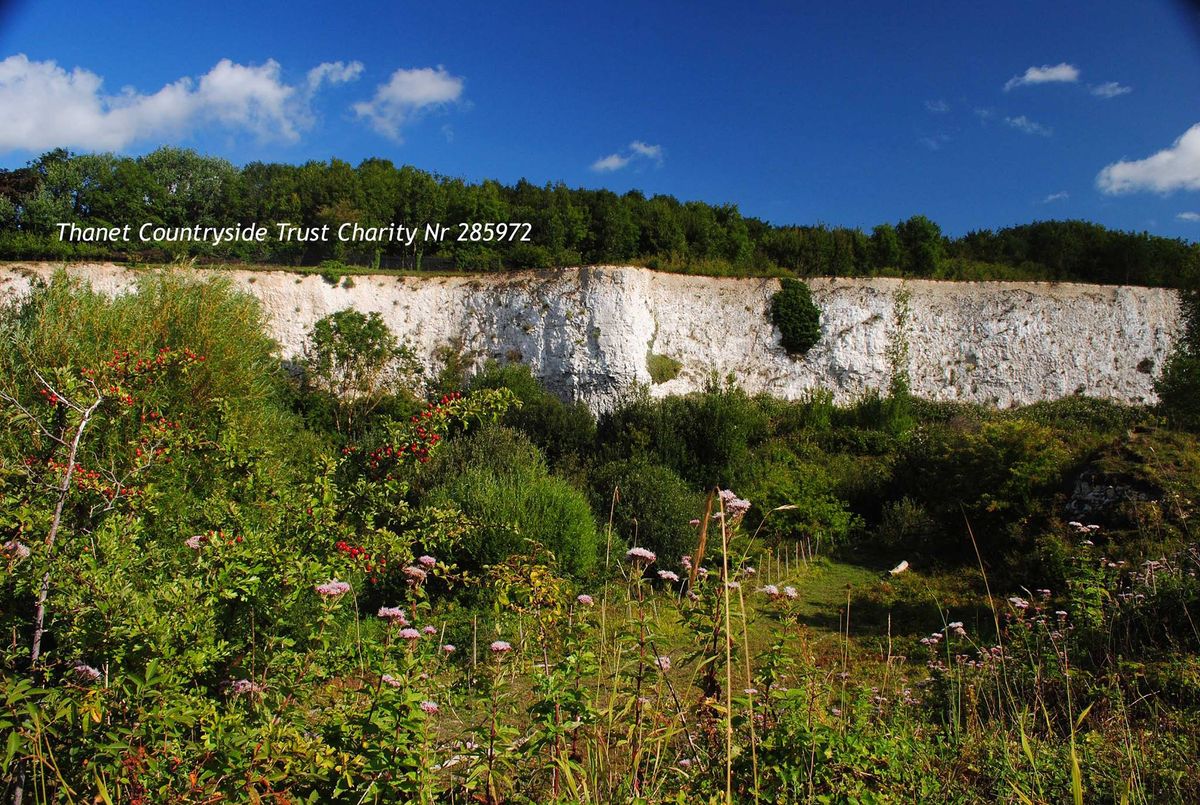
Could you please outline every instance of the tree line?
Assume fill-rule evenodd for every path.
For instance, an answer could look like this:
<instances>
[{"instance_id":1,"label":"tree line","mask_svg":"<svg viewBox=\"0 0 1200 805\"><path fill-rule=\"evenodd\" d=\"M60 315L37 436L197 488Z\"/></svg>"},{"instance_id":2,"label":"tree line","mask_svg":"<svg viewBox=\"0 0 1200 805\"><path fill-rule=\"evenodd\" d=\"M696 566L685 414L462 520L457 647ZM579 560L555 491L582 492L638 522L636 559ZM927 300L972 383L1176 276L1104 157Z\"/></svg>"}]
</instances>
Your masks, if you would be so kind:
<instances>
[{"instance_id":1,"label":"tree line","mask_svg":"<svg viewBox=\"0 0 1200 805\"><path fill-rule=\"evenodd\" d=\"M1200 244L1141 233L1117 231L1084 220L1044 221L950 238L925 215L876 226L871 230L821 225L779 226L742 214L735 204L712 204L632 191L620 195L604 189L570 188L560 182L538 186L523 179L509 186L490 179L475 183L372 157L355 166L337 159L296 164L253 162L239 168L226 160L166 146L140 157L50 151L18 170L0 170L0 259L101 259L165 261L191 257L202 260L313 266L329 260L379 269L447 269L481 271L607 263L640 264L666 270L725 275L792 274L803 276L902 276L963 280L1017 279L1192 287L1200 269ZM171 227L224 227L251 222L270 227L285 222L304 227L440 223L453 228L461 223L529 222L530 240L361 243L336 240L209 243L74 243L60 241L58 224L103 227L148 223Z\"/></svg>"}]
</instances>

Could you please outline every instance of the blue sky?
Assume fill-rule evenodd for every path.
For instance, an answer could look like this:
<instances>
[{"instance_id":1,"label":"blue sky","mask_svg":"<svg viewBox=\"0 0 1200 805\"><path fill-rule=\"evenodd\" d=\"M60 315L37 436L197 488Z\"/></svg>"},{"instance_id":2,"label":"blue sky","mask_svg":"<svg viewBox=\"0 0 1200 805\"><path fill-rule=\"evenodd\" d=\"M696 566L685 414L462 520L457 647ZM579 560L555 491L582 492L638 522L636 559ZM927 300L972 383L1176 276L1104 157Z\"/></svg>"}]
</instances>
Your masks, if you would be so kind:
<instances>
[{"instance_id":1,"label":"blue sky","mask_svg":"<svg viewBox=\"0 0 1200 805\"><path fill-rule=\"evenodd\" d=\"M0 13L0 166L16 167L55 145L138 154L172 143L237 162L379 157L466 179L550 181L738 204L744 213L774 222L862 226L926 213L951 234L1050 218L1085 218L1118 228L1200 240L1200 28L1195 7L1173 2L782 3L529 3L514 11L494 3L179 3L9 2Z\"/></svg>"}]
</instances>

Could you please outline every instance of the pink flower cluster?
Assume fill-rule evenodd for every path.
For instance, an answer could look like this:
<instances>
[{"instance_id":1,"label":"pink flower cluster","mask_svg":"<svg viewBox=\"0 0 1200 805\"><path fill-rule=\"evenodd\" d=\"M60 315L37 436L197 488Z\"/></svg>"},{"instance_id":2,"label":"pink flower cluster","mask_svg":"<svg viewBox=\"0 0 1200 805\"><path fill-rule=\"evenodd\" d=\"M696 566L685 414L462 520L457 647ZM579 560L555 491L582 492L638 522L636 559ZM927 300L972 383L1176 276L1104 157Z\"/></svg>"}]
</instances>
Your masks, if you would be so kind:
<instances>
[{"instance_id":1,"label":"pink flower cluster","mask_svg":"<svg viewBox=\"0 0 1200 805\"><path fill-rule=\"evenodd\" d=\"M98 681L102 675L99 670L89 665L80 662L72 665L71 672L78 684L93 684Z\"/></svg>"},{"instance_id":2,"label":"pink flower cluster","mask_svg":"<svg viewBox=\"0 0 1200 805\"><path fill-rule=\"evenodd\" d=\"M316 585L314 589L320 595L331 598L340 596L350 592L351 586L347 583L336 579L332 579L322 584Z\"/></svg>"},{"instance_id":3,"label":"pink flower cluster","mask_svg":"<svg viewBox=\"0 0 1200 805\"><path fill-rule=\"evenodd\" d=\"M406 614L401 608L384 606L378 610L377 616L388 621L390 625L403 626L407 626L408 622Z\"/></svg>"},{"instance_id":4,"label":"pink flower cluster","mask_svg":"<svg viewBox=\"0 0 1200 805\"><path fill-rule=\"evenodd\" d=\"M5 552L18 561L24 560L30 556L30 549L24 544L17 540L13 539L6 542L3 547Z\"/></svg>"},{"instance_id":5,"label":"pink flower cluster","mask_svg":"<svg viewBox=\"0 0 1200 805\"><path fill-rule=\"evenodd\" d=\"M732 490L721 490L719 494L726 514L731 518L737 518L743 516L751 506L750 501L739 498Z\"/></svg>"},{"instance_id":6,"label":"pink flower cluster","mask_svg":"<svg viewBox=\"0 0 1200 805\"><path fill-rule=\"evenodd\" d=\"M626 558L633 563L643 562L648 565L656 561L656 554L650 550L640 547L635 547L627 551Z\"/></svg>"},{"instance_id":7,"label":"pink flower cluster","mask_svg":"<svg viewBox=\"0 0 1200 805\"><path fill-rule=\"evenodd\" d=\"M248 679L239 679L230 683L230 691L233 696L250 696L262 693L264 689L263 686Z\"/></svg>"}]
</instances>

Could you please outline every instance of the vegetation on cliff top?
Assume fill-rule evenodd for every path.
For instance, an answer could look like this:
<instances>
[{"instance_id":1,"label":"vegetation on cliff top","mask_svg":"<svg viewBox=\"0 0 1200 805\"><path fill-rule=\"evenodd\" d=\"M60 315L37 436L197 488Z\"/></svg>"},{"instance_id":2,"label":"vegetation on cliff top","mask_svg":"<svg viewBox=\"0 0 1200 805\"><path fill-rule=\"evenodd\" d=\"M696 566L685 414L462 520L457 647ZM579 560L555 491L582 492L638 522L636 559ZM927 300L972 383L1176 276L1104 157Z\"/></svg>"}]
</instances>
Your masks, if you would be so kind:
<instances>
[{"instance_id":1,"label":"vegetation on cliff top","mask_svg":"<svg viewBox=\"0 0 1200 805\"><path fill-rule=\"evenodd\" d=\"M735 205L682 202L670 196L568 188L562 184L500 183L489 180L475 184L374 158L354 166L339 160L298 165L254 162L239 168L225 161L174 148L162 148L141 157L51 151L21 169L0 171L0 259L117 259L164 262L188 256L207 260L313 266L327 259L365 267L481 271L606 263L641 264L662 270L725 275L871 276L882 275L971 280L1049 280L1189 287L1200 273L1200 245L1141 233L1117 232L1085 221L1046 221L948 238L924 215L876 226L872 231L822 225L778 226L741 214ZM377 227L394 222L410 225L529 222L530 241L480 242L344 243L336 239L280 242L273 233L278 222L307 228L348 224ZM253 223L269 227L273 234L262 243L62 243L57 223L96 227L151 224L172 227L225 227Z\"/></svg>"}]
</instances>

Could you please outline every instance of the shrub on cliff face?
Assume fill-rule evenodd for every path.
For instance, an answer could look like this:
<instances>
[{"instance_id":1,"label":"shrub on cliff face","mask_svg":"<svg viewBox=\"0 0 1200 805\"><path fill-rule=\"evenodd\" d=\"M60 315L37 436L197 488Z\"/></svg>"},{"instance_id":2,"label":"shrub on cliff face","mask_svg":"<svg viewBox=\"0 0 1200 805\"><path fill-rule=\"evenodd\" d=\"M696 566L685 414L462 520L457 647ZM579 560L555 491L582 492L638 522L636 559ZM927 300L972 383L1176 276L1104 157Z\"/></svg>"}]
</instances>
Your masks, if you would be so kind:
<instances>
[{"instance_id":1,"label":"shrub on cliff face","mask_svg":"<svg viewBox=\"0 0 1200 805\"><path fill-rule=\"evenodd\" d=\"M821 339L820 310L812 300L810 291L804 283L792 278L782 278L780 282L780 290L773 295L771 303L771 317L774 324L780 331L782 344L789 353L795 355L803 355Z\"/></svg>"}]
</instances>

